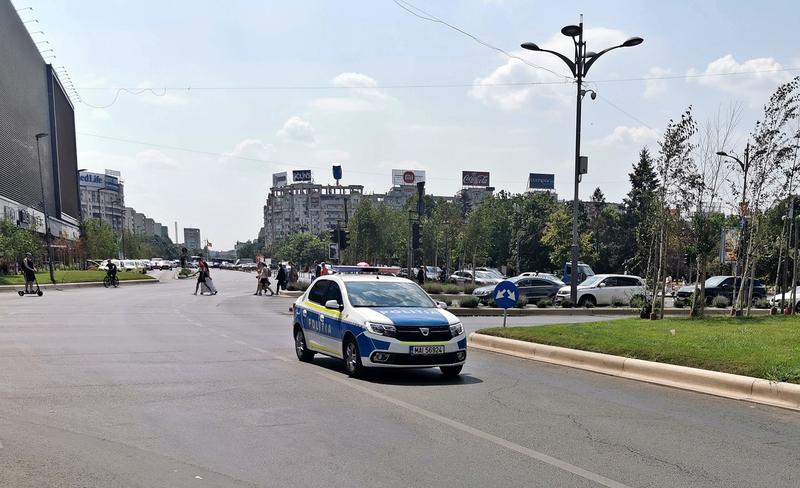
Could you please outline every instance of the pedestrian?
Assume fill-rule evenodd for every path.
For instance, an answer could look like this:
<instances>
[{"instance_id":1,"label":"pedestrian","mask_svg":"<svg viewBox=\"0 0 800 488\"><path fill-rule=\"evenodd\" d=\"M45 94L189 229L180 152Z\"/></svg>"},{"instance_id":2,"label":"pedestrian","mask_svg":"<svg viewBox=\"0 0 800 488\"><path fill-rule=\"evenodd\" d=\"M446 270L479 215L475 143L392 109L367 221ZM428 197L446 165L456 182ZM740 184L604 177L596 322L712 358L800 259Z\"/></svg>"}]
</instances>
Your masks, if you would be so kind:
<instances>
[{"instance_id":1,"label":"pedestrian","mask_svg":"<svg viewBox=\"0 0 800 488\"><path fill-rule=\"evenodd\" d=\"M25 293L34 293L34 287L36 268L35 268L31 253L27 252L22 262L22 268L25 280Z\"/></svg>"},{"instance_id":2,"label":"pedestrian","mask_svg":"<svg viewBox=\"0 0 800 488\"><path fill-rule=\"evenodd\" d=\"M417 273L417 280L419 285L421 286L424 284L425 280L425 270L424 266L420 266Z\"/></svg>"},{"instance_id":3,"label":"pedestrian","mask_svg":"<svg viewBox=\"0 0 800 488\"><path fill-rule=\"evenodd\" d=\"M206 288L205 281L205 273L203 267L198 262L198 271L196 272L197 280L194 295L197 295L199 289L201 295L203 295Z\"/></svg>"},{"instance_id":4,"label":"pedestrian","mask_svg":"<svg viewBox=\"0 0 800 488\"><path fill-rule=\"evenodd\" d=\"M324 276L329 274L329 271L325 262L323 260L320 264L320 272L319 276Z\"/></svg>"},{"instance_id":5,"label":"pedestrian","mask_svg":"<svg viewBox=\"0 0 800 488\"><path fill-rule=\"evenodd\" d=\"M286 285L287 275L285 267L283 263L281 263L277 275L277 279L276 290L275 294L279 295L282 288L286 291Z\"/></svg>"},{"instance_id":6,"label":"pedestrian","mask_svg":"<svg viewBox=\"0 0 800 488\"><path fill-rule=\"evenodd\" d=\"M322 269L319 262L317 261L315 261L315 263L314 276L311 278L315 279L321 276L321 271Z\"/></svg>"},{"instance_id":7,"label":"pedestrian","mask_svg":"<svg viewBox=\"0 0 800 488\"><path fill-rule=\"evenodd\" d=\"M201 255L200 259L205 275L205 285L209 291L210 294L215 295L218 293L214 283L210 275L210 269L207 262L203 260Z\"/></svg>"},{"instance_id":8,"label":"pedestrian","mask_svg":"<svg viewBox=\"0 0 800 488\"><path fill-rule=\"evenodd\" d=\"M297 268L297 267L293 262L289 262L288 280L289 284L296 284L299 280L299 274Z\"/></svg>"},{"instance_id":9,"label":"pedestrian","mask_svg":"<svg viewBox=\"0 0 800 488\"><path fill-rule=\"evenodd\" d=\"M263 286L261 279L261 276L264 265L260 260L257 264L257 273L256 271L257 287L256 292L252 295L257 296L262 296Z\"/></svg>"}]
</instances>

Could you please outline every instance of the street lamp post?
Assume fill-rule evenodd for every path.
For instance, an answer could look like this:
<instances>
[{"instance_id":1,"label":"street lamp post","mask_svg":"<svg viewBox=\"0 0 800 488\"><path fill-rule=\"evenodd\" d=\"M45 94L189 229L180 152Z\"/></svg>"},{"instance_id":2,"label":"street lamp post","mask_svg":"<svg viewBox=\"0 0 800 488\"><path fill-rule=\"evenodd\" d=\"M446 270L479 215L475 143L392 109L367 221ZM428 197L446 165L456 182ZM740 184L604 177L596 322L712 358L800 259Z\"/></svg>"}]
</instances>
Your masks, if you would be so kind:
<instances>
[{"instance_id":1,"label":"street lamp post","mask_svg":"<svg viewBox=\"0 0 800 488\"><path fill-rule=\"evenodd\" d=\"M633 37L628 39L621 44L607 48L597 53L586 51L586 44L583 38L584 30L582 16L579 25L569 25L562 28L561 33L574 41L574 59L572 60L560 53L542 48L531 42L522 43L521 47L532 51L545 52L554 55L563 61L567 65L576 81L576 128L575 151L574 186L572 233L570 296L572 302L576 304L577 298L578 257L579 251L578 242L579 187L581 171L580 153L581 133L581 117L582 99L587 93L591 93L591 98L595 99L597 95L593 90L584 89L583 81L592 65L604 54L612 50L623 47L635 47L643 42L642 37Z\"/></svg>"},{"instance_id":2,"label":"street lamp post","mask_svg":"<svg viewBox=\"0 0 800 488\"><path fill-rule=\"evenodd\" d=\"M746 225L747 203L746 198L747 182L747 178L750 166L749 149L749 141L745 147L744 157L744 161L735 156L723 151L719 151L716 153L718 156L730 158L738 163L743 172L742 199L740 205L741 220L740 223L741 227L738 239L736 253L736 266L737 270L734 274L734 288L733 292L738 294L732 304L731 315L741 315L741 311L737 309L741 294L736 292L736 284L738 273L738 263L741 257L742 245L744 241L744 234L747 229ZM742 283L739 288L743 288L744 280L744 273L743 271Z\"/></svg>"},{"instance_id":3,"label":"street lamp post","mask_svg":"<svg viewBox=\"0 0 800 488\"><path fill-rule=\"evenodd\" d=\"M48 264L51 283L55 285L55 280L53 262L53 253L49 217L45 196L43 180L43 169L41 160L40 139L48 136L48 133L39 133L35 135L37 150L37 155L40 172L40 181L42 204L45 222L45 239L48 255Z\"/></svg>"}]
</instances>

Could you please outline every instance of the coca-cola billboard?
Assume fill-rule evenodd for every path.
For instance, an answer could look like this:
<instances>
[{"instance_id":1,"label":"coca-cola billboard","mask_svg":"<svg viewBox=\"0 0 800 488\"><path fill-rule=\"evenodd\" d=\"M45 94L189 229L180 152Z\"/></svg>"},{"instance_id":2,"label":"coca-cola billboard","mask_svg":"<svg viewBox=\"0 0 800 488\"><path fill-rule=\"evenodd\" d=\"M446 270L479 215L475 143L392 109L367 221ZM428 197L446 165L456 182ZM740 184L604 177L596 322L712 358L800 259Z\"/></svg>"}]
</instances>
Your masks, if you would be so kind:
<instances>
[{"instance_id":1,"label":"coca-cola billboard","mask_svg":"<svg viewBox=\"0 0 800 488\"><path fill-rule=\"evenodd\" d=\"M470 171L462 171L462 186L486 187L490 186L490 172Z\"/></svg>"}]
</instances>

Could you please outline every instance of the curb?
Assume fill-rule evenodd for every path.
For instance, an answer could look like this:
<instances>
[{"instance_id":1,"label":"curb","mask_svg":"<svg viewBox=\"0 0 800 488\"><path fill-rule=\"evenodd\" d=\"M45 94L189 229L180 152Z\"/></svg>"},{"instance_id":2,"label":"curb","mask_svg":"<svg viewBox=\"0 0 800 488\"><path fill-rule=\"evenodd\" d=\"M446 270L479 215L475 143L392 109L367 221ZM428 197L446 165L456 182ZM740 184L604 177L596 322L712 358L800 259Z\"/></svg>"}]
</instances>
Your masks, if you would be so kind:
<instances>
[{"instance_id":1,"label":"curb","mask_svg":"<svg viewBox=\"0 0 800 488\"><path fill-rule=\"evenodd\" d=\"M40 288L43 290L54 289L58 290L78 288L101 287L103 286L103 282L83 282L81 283L58 283L54 285L52 284L40 284ZM124 280L120 281L120 286L127 285L133 285L156 284L161 282L157 279L138 279L136 280ZM0 285L0 293L7 292L15 292L24 289L24 284L22 285Z\"/></svg>"},{"instance_id":2,"label":"curb","mask_svg":"<svg viewBox=\"0 0 800 488\"><path fill-rule=\"evenodd\" d=\"M800 385L782 382L773 382L763 379L682 366L585 351L472 333L468 343L472 348L596 372L609 375L733 399L746 401L800 411Z\"/></svg>"},{"instance_id":3,"label":"curb","mask_svg":"<svg viewBox=\"0 0 800 488\"><path fill-rule=\"evenodd\" d=\"M532 316L585 316L589 315L604 316L639 316L640 309L622 308L604 307L602 308L544 308L508 309L508 317ZM472 308L454 307L446 309L457 316L480 316L503 317L503 310L499 308ZM667 308L664 312L664 316L689 316L690 309L673 309ZM730 314L730 309L706 309L704 314L717 316ZM770 309L751 309L751 315L769 315Z\"/></svg>"}]
</instances>

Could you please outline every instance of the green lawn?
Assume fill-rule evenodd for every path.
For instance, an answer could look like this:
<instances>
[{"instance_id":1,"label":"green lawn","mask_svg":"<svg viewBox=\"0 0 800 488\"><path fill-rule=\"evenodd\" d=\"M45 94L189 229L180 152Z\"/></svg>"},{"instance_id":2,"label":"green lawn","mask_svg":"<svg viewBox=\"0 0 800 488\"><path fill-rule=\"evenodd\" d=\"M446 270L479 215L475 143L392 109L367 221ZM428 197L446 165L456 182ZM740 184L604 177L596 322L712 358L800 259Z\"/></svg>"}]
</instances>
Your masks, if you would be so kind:
<instances>
[{"instance_id":1,"label":"green lawn","mask_svg":"<svg viewBox=\"0 0 800 488\"><path fill-rule=\"evenodd\" d=\"M701 319L675 318L653 321L632 318L585 324L526 327L492 328L479 331L485 334L590 351L719 371L781 381L800 383L800 317L761 316L749 318L711 317Z\"/></svg>"},{"instance_id":2,"label":"green lawn","mask_svg":"<svg viewBox=\"0 0 800 488\"><path fill-rule=\"evenodd\" d=\"M91 270L56 270L55 275L56 283L73 283L96 282L102 282L106 274L105 271ZM21 273L17 275L0 275L0 285L24 285L24 277ZM144 274L131 272L118 272L117 275L120 281L142 279L155 279L150 276ZM49 271L43 271L36 274L38 282L42 285L50 283Z\"/></svg>"}]
</instances>

